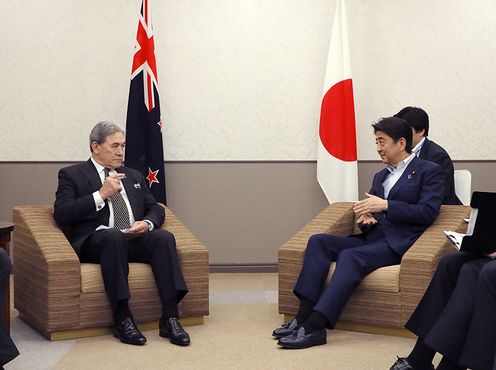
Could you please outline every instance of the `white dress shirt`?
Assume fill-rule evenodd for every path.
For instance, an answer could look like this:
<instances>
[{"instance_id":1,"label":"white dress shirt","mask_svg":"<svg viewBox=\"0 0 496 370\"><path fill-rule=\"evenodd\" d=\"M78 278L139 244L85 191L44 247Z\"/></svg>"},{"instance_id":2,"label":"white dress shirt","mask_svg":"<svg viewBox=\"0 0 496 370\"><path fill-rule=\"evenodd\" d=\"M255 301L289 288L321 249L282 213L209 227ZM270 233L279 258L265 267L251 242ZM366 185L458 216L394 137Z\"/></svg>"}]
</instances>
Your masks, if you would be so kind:
<instances>
[{"instance_id":1,"label":"white dress shirt","mask_svg":"<svg viewBox=\"0 0 496 370\"><path fill-rule=\"evenodd\" d=\"M421 141L412 149L412 153L419 157L420 152L424 143L426 138L424 136Z\"/></svg>"},{"instance_id":2,"label":"white dress shirt","mask_svg":"<svg viewBox=\"0 0 496 370\"><path fill-rule=\"evenodd\" d=\"M403 160L398 163L397 166L388 165L387 168L390 173L386 177L382 185L384 189L384 198L387 199L390 191L404 172L406 168L411 161L417 154L413 153Z\"/></svg>"}]
</instances>

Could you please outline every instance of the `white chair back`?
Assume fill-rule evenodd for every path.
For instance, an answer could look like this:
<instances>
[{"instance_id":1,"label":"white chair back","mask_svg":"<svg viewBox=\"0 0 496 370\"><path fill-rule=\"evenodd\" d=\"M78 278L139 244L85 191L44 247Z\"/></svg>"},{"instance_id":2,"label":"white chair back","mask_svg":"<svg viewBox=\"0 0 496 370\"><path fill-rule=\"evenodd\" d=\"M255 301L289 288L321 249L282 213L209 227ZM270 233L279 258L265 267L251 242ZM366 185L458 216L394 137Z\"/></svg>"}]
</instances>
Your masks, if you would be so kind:
<instances>
[{"instance_id":1,"label":"white chair back","mask_svg":"<svg viewBox=\"0 0 496 370\"><path fill-rule=\"evenodd\" d=\"M455 170L454 173L455 192L457 196L464 205L469 205L471 198L471 192L472 194L471 188L472 176L470 171L466 169L459 170Z\"/></svg>"}]
</instances>

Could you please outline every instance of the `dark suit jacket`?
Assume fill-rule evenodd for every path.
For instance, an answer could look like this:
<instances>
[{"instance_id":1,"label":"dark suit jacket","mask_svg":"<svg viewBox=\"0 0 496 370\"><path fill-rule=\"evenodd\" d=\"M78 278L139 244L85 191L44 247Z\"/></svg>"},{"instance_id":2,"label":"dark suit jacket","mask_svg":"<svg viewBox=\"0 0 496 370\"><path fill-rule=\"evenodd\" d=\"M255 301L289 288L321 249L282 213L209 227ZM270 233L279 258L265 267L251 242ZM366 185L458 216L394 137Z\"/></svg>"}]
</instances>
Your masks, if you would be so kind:
<instances>
[{"instance_id":1,"label":"dark suit jacket","mask_svg":"<svg viewBox=\"0 0 496 370\"><path fill-rule=\"evenodd\" d=\"M100 189L102 185L99 175L91 160L61 169L58 176L59 181L54 208L54 217L78 255L81 247L87 237L100 225L108 225L110 213L107 200L106 207L97 212L96 207L92 193ZM165 219L165 209L157 203L152 195L144 178L138 171L125 167L120 167L117 172L126 174L126 178L121 180L126 191L135 219L140 220L146 219L152 222L155 228L161 227Z\"/></svg>"},{"instance_id":2,"label":"dark suit jacket","mask_svg":"<svg viewBox=\"0 0 496 370\"><path fill-rule=\"evenodd\" d=\"M404 172L390 191L388 197L388 211L375 213L374 216L381 225L387 241L393 250L402 256L428 226L432 224L438 215L444 192L444 175L440 165L414 157L408 165ZM382 184L389 172L386 168L374 175L373 184L369 193L384 198L384 189Z\"/></svg>"},{"instance_id":3,"label":"dark suit jacket","mask_svg":"<svg viewBox=\"0 0 496 370\"><path fill-rule=\"evenodd\" d=\"M445 176L444 195L443 204L460 205L462 204L455 193L454 180L454 168L452 160L444 148L443 148L436 143L430 140L426 137L419 154L419 158L439 164L443 169Z\"/></svg>"}]
</instances>

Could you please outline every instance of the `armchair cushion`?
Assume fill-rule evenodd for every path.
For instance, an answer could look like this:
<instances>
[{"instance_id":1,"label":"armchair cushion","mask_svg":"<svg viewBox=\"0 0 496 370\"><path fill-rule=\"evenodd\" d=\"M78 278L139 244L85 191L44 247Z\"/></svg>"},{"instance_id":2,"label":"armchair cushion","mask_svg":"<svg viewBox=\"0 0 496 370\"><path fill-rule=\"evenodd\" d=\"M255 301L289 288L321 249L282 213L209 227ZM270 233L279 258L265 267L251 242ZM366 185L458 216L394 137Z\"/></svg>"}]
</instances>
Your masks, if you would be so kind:
<instances>
[{"instance_id":1,"label":"armchair cushion","mask_svg":"<svg viewBox=\"0 0 496 370\"><path fill-rule=\"evenodd\" d=\"M128 279L129 285L131 291L141 289L156 289L156 285L151 267L147 264L141 263L129 263L129 275ZM81 293L104 293L105 291L101 270L99 264L85 263L81 263Z\"/></svg>"},{"instance_id":2,"label":"armchair cushion","mask_svg":"<svg viewBox=\"0 0 496 370\"><path fill-rule=\"evenodd\" d=\"M399 278L400 272L400 265L394 265L392 266L387 266L374 271L367 276L357 288L358 292L359 290L368 291L387 292L396 293L400 292L400 282ZM327 279L327 283L329 282L335 269L335 263L332 263L329 272Z\"/></svg>"}]
</instances>

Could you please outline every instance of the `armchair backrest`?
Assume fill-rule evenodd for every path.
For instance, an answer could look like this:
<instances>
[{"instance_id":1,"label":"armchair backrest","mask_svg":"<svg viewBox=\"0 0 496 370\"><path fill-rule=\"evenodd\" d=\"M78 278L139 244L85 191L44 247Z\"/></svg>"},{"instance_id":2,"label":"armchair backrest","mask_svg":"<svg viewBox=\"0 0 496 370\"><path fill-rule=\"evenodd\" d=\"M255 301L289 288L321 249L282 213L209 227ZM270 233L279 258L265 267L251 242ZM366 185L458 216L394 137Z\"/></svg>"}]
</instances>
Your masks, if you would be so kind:
<instances>
[{"instance_id":1,"label":"armchair backrest","mask_svg":"<svg viewBox=\"0 0 496 370\"><path fill-rule=\"evenodd\" d=\"M461 169L459 170L455 170L454 172L455 192L458 198L459 198L463 205L469 205L471 198L471 188L472 176L470 171L465 169Z\"/></svg>"}]
</instances>

